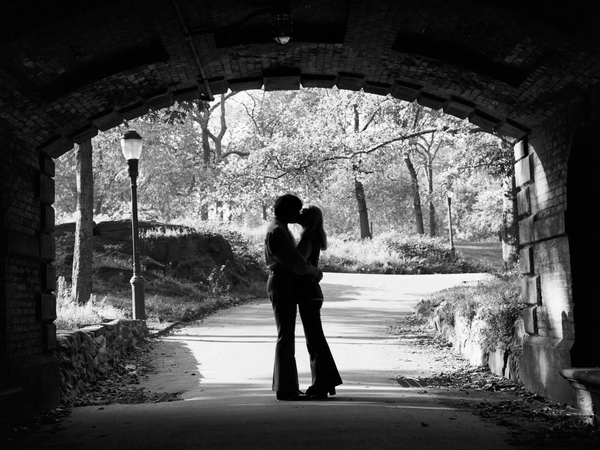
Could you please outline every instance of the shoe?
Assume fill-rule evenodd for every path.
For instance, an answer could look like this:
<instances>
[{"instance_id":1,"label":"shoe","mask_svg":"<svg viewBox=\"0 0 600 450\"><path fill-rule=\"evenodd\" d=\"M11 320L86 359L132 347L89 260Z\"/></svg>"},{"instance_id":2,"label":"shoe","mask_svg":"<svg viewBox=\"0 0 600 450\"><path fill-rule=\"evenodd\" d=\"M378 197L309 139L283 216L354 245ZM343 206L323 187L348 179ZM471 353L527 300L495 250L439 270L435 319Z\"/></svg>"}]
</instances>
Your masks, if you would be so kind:
<instances>
[{"instance_id":1,"label":"shoe","mask_svg":"<svg viewBox=\"0 0 600 450\"><path fill-rule=\"evenodd\" d=\"M310 397L300 391L277 391L276 396L277 400L282 401L305 401L310 399Z\"/></svg>"},{"instance_id":2,"label":"shoe","mask_svg":"<svg viewBox=\"0 0 600 450\"><path fill-rule=\"evenodd\" d=\"M311 398L320 399L326 399L328 398L328 394L330 395L334 395L336 394L335 387L333 387L327 390L322 390L318 388L313 385L312 385L308 387L306 391L306 395Z\"/></svg>"}]
</instances>

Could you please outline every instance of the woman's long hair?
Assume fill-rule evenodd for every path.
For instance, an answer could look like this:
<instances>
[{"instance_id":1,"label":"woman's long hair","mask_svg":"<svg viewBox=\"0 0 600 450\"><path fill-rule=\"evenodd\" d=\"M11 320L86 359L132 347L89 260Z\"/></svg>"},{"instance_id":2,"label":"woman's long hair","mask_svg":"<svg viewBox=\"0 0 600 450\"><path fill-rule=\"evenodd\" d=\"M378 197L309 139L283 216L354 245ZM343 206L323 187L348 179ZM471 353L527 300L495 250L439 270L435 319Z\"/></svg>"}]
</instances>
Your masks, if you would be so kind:
<instances>
[{"instance_id":1,"label":"woman's long hair","mask_svg":"<svg viewBox=\"0 0 600 450\"><path fill-rule=\"evenodd\" d=\"M302 236L315 235L319 243L321 250L327 250L327 237L323 225L323 217L321 209L313 205L311 205L306 208L302 214L302 222L303 229L301 234Z\"/></svg>"}]
</instances>

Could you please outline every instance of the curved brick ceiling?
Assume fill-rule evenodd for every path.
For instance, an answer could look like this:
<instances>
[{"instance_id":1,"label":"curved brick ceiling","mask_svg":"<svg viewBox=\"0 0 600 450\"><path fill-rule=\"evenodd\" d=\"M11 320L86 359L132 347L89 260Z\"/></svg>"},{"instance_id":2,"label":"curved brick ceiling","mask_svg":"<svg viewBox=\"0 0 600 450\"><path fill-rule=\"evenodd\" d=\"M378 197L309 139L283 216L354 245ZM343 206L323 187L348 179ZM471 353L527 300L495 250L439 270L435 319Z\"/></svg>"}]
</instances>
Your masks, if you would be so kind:
<instances>
[{"instance_id":1,"label":"curved brick ceiling","mask_svg":"<svg viewBox=\"0 0 600 450\"><path fill-rule=\"evenodd\" d=\"M45 2L21 0L0 3L0 130L11 130L28 142L57 156L101 130L182 99L210 97L228 90L263 88L269 90L337 86L344 89L359 89L421 103L517 138L586 93L599 82L600 71L600 2L580 0L563 1L541 0L408 0L289 0L295 38L284 47L271 40L271 9L280 2L221 0L106 0L94 2L69 0Z\"/></svg>"}]
</instances>

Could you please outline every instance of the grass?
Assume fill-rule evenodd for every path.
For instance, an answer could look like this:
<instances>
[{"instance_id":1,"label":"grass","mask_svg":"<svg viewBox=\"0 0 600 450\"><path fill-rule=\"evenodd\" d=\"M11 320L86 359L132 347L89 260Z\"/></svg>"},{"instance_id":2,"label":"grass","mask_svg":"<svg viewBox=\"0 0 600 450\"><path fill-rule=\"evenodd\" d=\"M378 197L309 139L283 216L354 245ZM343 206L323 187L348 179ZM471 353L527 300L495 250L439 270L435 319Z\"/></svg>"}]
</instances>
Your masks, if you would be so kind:
<instances>
[{"instance_id":1,"label":"grass","mask_svg":"<svg viewBox=\"0 0 600 450\"><path fill-rule=\"evenodd\" d=\"M105 322L109 320L118 319L127 317L125 310L121 307L116 305L106 296L99 301L97 295L93 294L88 302L84 305L80 305L71 299L71 288L63 276L59 276L58 280L57 301L57 318L55 322L57 329L62 330L71 330Z\"/></svg>"},{"instance_id":2,"label":"grass","mask_svg":"<svg viewBox=\"0 0 600 450\"><path fill-rule=\"evenodd\" d=\"M503 270L502 243L499 241L495 242L471 242L455 243L455 247L461 257L466 260L475 261L498 270Z\"/></svg>"},{"instance_id":3,"label":"grass","mask_svg":"<svg viewBox=\"0 0 600 450\"><path fill-rule=\"evenodd\" d=\"M425 236L411 235L395 232L378 235L373 240L353 240L330 237L328 250L322 253L320 264L323 271L338 272L363 273L398 274L472 273L494 271L493 267L474 259L464 259L460 253L454 253L447 242L440 238L432 238Z\"/></svg>"},{"instance_id":4,"label":"grass","mask_svg":"<svg viewBox=\"0 0 600 450\"><path fill-rule=\"evenodd\" d=\"M97 324L115 319L132 317L131 287L129 281L131 274L131 257L118 253L119 248L109 249L107 253L94 252L93 275L93 293L90 300L84 306L71 301L70 282L72 267L66 255L72 245L72 237L62 237L57 239L57 257L55 263L58 277L57 302L57 318L55 322L58 329L73 330L89 325ZM205 283L192 281L182 278L176 278L169 274L155 274L145 273L145 308L148 326L159 329L170 323L195 320L217 310L265 296L265 287L264 282L249 280L234 287L225 282L223 267L215 267ZM259 264L255 256L255 250L245 242L241 235L228 232L227 237L231 245L237 262L245 266ZM186 235L188 231L166 230L162 235L160 230L153 230L151 234L144 235L145 239L161 237L173 239ZM116 269L114 276L109 279L101 277L98 270L101 266Z\"/></svg>"},{"instance_id":5,"label":"grass","mask_svg":"<svg viewBox=\"0 0 600 450\"><path fill-rule=\"evenodd\" d=\"M152 328L161 328L171 323L196 320L212 312L264 296L264 283L253 283L245 288L243 292L229 292L220 288L210 291L190 283L166 279L158 281L147 281L145 288L145 308L148 326ZM116 319L132 319L132 309L131 288L125 283L107 283L95 278L94 291L89 302L83 306L71 301L69 287L57 293L57 318L55 322L58 329L73 330L89 325L103 323Z\"/></svg>"}]
</instances>

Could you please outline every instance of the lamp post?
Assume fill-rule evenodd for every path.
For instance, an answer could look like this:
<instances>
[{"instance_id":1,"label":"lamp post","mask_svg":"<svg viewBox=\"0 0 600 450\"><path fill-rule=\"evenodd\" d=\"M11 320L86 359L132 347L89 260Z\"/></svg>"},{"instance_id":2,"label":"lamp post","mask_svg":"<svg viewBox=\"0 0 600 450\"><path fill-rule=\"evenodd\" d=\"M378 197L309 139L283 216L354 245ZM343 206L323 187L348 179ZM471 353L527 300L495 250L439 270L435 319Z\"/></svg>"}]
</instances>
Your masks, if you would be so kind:
<instances>
[{"instance_id":1,"label":"lamp post","mask_svg":"<svg viewBox=\"0 0 600 450\"><path fill-rule=\"evenodd\" d=\"M138 240L138 223L137 200L137 189L138 161L140 157L142 148L142 138L135 130L128 130L123 136L121 140L121 146L123 154L128 164L131 183L131 192L132 234L133 256L133 275L130 281L132 288L132 308L134 320L145 320L144 280L141 275Z\"/></svg>"},{"instance_id":2,"label":"lamp post","mask_svg":"<svg viewBox=\"0 0 600 450\"><path fill-rule=\"evenodd\" d=\"M454 195L453 191L447 191L448 216L449 238L450 242L450 246L452 255L454 255L455 250L453 237L452 214L452 199Z\"/></svg>"},{"instance_id":3,"label":"lamp post","mask_svg":"<svg viewBox=\"0 0 600 450\"><path fill-rule=\"evenodd\" d=\"M291 16L288 10L279 10L273 13L273 17L274 39L278 44L283 45L287 44L291 40L292 36L292 27Z\"/></svg>"}]
</instances>

